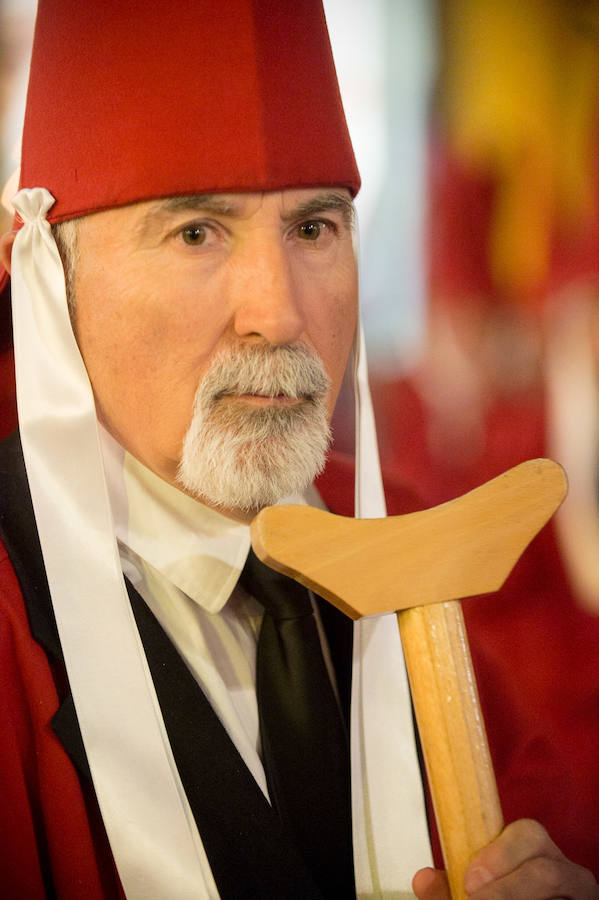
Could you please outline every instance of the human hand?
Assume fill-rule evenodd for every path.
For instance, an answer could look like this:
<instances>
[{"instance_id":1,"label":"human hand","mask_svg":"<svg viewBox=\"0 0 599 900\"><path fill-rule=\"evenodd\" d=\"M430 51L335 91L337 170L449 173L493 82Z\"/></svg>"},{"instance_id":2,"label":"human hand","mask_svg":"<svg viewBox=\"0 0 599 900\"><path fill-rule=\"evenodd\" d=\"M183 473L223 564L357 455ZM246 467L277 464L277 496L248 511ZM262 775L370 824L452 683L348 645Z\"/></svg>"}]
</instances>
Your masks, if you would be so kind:
<instances>
[{"instance_id":1,"label":"human hand","mask_svg":"<svg viewBox=\"0 0 599 900\"><path fill-rule=\"evenodd\" d=\"M519 820L507 826L499 837L476 854L465 873L464 884L467 897L473 900L555 900L599 900L599 886L591 872L569 861L561 852L540 824L531 820ZM451 900L445 872L422 868L413 878L413 888L418 900Z\"/></svg>"}]
</instances>

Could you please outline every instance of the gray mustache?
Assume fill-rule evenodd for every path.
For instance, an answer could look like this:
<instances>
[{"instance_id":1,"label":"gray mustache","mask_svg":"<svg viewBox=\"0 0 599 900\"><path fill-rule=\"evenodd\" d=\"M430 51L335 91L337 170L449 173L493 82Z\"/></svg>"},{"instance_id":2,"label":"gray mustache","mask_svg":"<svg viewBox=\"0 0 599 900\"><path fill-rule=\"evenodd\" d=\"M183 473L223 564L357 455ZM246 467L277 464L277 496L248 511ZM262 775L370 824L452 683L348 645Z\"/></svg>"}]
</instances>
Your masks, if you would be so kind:
<instances>
[{"instance_id":1,"label":"gray mustache","mask_svg":"<svg viewBox=\"0 0 599 900\"><path fill-rule=\"evenodd\" d=\"M214 401L224 396L248 394L257 394L269 397L283 395L298 399L324 399L329 387L329 380L321 360L314 352L301 346L288 346L272 347L268 345L249 345L223 351L213 361L200 386L200 393Z\"/></svg>"}]
</instances>

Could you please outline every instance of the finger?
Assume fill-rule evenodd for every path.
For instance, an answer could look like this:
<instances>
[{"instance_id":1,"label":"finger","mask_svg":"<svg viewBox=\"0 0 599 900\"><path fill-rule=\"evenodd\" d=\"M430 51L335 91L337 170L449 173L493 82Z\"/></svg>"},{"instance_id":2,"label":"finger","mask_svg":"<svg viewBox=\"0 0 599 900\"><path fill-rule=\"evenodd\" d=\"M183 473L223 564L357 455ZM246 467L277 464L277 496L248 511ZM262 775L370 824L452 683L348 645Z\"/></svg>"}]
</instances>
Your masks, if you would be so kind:
<instances>
[{"instance_id":1,"label":"finger","mask_svg":"<svg viewBox=\"0 0 599 900\"><path fill-rule=\"evenodd\" d=\"M465 874L464 884L467 891L472 893L485 883L493 879L502 878L515 870L526 861L539 857L558 860L563 859L563 856L546 831L538 822L523 819L512 823L505 828L498 838L484 848L474 857Z\"/></svg>"},{"instance_id":2,"label":"finger","mask_svg":"<svg viewBox=\"0 0 599 900\"><path fill-rule=\"evenodd\" d=\"M476 855L466 872L464 883L467 894L478 900L498 900L503 897L512 900L546 900L550 898L567 898L571 900L599 900L599 887L593 875L587 870L567 860L540 824L530 820L520 820L509 825L498 838Z\"/></svg>"},{"instance_id":3,"label":"finger","mask_svg":"<svg viewBox=\"0 0 599 900\"><path fill-rule=\"evenodd\" d=\"M599 888L592 874L587 870L569 861L564 857L560 860L543 857L536 857L526 861L514 871L505 876L491 881L473 892L467 890L468 900L599 900Z\"/></svg>"},{"instance_id":4,"label":"finger","mask_svg":"<svg viewBox=\"0 0 599 900\"><path fill-rule=\"evenodd\" d=\"M451 900L448 885L447 878L444 872L430 868L425 868L418 871L414 877L412 883L412 888L418 900Z\"/></svg>"}]
</instances>

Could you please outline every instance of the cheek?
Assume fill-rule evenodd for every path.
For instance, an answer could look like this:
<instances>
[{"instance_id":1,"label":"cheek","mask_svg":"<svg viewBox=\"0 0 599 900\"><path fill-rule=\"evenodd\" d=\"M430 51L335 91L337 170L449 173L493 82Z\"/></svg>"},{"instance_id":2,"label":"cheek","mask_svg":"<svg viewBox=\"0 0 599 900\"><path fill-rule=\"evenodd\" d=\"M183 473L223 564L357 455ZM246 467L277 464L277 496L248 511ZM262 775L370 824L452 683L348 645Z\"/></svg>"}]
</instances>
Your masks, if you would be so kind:
<instances>
[{"instance_id":1,"label":"cheek","mask_svg":"<svg viewBox=\"0 0 599 900\"><path fill-rule=\"evenodd\" d=\"M91 290L82 290L77 295L75 324L79 346L92 384L100 419L117 440L160 476L172 480L182 440L191 418L196 389L226 323L222 311L206 317L207 298L182 279L176 285L171 277L169 285L136 272L134 277L103 280L101 287L98 279Z\"/></svg>"},{"instance_id":2,"label":"cheek","mask_svg":"<svg viewBox=\"0 0 599 900\"><path fill-rule=\"evenodd\" d=\"M337 296L332 303L331 310L322 328L320 339L320 346L316 348L322 359L331 382L331 387L329 399L329 413L331 415L340 389L353 342L357 321L357 297L355 291L351 291L344 297Z\"/></svg>"},{"instance_id":3,"label":"cheek","mask_svg":"<svg viewBox=\"0 0 599 900\"><path fill-rule=\"evenodd\" d=\"M172 345L163 323L151 314L151 304L142 302L122 283L118 285L106 280L101 290L77 294L76 302L75 328L80 349L93 388L100 417L104 423L127 447L131 442L128 430L148 430L162 404L161 393L169 379L165 375L166 362L165 349Z\"/></svg>"},{"instance_id":4,"label":"cheek","mask_svg":"<svg viewBox=\"0 0 599 900\"><path fill-rule=\"evenodd\" d=\"M151 370L152 346L155 342L135 311L134 307L124 291L117 292L114 285L105 285L103 290L87 295L78 295L76 301L75 330L80 349L96 394L101 394L111 385L122 390L126 384L131 371L136 370L140 378L144 378Z\"/></svg>"},{"instance_id":5,"label":"cheek","mask_svg":"<svg viewBox=\"0 0 599 900\"><path fill-rule=\"evenodd\" d=\"M120 372L135 371L138 381L151 381L162 376L175 382L184 378L186 372L194 372L208 353L223 327L215 314L207 323L203 310L206 304L184 284L162 284L154 279L140 277L121 279L118 283L105 282L101 291L96 291L94 296L77 299L75 323L79 345L90 373L114 368L112 375L118 377Z\"/></svg>"}]
</instances>

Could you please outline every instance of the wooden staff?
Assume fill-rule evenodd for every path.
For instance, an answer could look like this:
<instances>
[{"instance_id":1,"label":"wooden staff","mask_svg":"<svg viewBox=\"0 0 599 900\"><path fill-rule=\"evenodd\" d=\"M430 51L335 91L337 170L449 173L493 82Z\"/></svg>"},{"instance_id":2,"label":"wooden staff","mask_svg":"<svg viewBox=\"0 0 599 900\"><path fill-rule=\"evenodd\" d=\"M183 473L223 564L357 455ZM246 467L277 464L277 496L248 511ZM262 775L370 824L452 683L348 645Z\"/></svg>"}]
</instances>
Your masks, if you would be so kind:
<instances>
[{"instance_id":1,"label":"wooden staff","mask_svg":"<svg viewBox=\"0 0 599 900\"><path fill-rule=\"evenodd\" d=\"M439 832L453 900L464 899L463 876L472 855L500 833L503 823L459 599L499 590L522 552L559 506L568 490L562 467L549 460L532 460L516 467L462 497L429 510L381 519L354 519L337 516L311 507L283 506L265 508L250 526L254 550L263 562L307 586L353 618L396 611Z\"/></svg>"}]
</instances>

